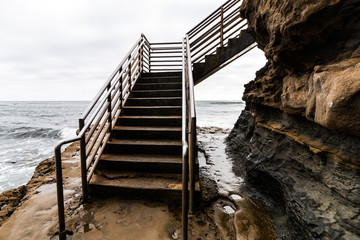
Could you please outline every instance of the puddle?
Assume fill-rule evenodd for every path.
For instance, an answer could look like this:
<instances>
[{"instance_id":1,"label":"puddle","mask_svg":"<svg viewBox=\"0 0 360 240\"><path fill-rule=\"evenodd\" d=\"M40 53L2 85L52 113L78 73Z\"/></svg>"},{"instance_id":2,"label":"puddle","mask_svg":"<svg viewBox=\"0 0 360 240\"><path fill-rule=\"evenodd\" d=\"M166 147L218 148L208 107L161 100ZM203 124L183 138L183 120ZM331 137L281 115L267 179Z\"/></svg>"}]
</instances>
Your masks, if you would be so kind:
<instances>
[{"instance_id":1,"label":"puddle","mask_svg":"<svg viewBox=\"0 0 360 240\"><path fill-rule=\"evenodd\" d=\"M230 199L236 202L241 200L244 198L236 194L232 194L231 196L230 194Z\"/></svg>"},{"instance_id":2,"label":"puddle","mask_svg":"<svg viewBox=\"0 0 360 240\"><path fill-rule=\"evenodd\" d=\"M210 178L217 184L217 190L219 194L225 197L229 197L230 193L238 192L243 183L243 179L235 175L233 171L232 159L228 157L225 151L226 146L225 141L227 135L222 128L220 129L212 127L210 128L199 128L198 140L200 147L206 152L199 154L199 167L205 169Z\"/></svg>"},{"instance_id":3,"label":"puddle","mask_svg":"<svg viewBox=\"0 0 360 240\"><path fill-rule=\"evenodd\" d=\"M223 209L225 212L225 213L230 214L230 215L235 213L235 210L230 206L224 206Z\"/></svg>"},{"instance_id":4,"label":"puddle","mask_svg":"<svg viewBox=\"0 0 360 240\"><path fill-rule=\"evenodd\" d=\"M225 153L226 145L225 140L228 134L222 129L213 127L207 128L198 128L198 138L199 146L202 150L198 155L200 170L205 179L202 183L206 190L214 192L211 199L215 199L220 197L213 206L213 219L219 230L221 235L221 239L228 240L232 239L245 240L271 240L275 239L272 223L265 210L245 195L240 192L245 180L237 175L233 172L233 160Z\"/></svg>"}]
</instances>

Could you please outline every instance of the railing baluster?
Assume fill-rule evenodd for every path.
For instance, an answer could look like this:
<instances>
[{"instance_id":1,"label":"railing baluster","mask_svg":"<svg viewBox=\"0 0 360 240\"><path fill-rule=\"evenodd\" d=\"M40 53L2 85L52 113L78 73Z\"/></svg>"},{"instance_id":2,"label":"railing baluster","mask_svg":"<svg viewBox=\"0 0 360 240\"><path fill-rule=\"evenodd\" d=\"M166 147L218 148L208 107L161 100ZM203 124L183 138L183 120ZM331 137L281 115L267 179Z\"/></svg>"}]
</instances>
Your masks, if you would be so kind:
<instances>
[{"instance_id":1,"label":"railing baluster","mask_svg":"<svg viewBox=\"0 0 360 240\"><path fill-rule=\"evenodd\" d=\"M120 112L121 116L123 113L122 108L123 110L123 83L122 70L122 66L119 70L120 77L119 78L119 84L120 84L119 88L119 92L120 106Z\"/></svg>"},{"instance_id":2,"label":"railing baluster","mask_svg":"<svg viewBox=\"0 0 360 240\"><path fill-rule=\"evenodd\" d=\"M112 129L111 123L112 121L112 106L111 102L112 104L111 94L109 94L107 98L107 102L109 103L108 110L109 115L107 120L110 125L109 129L108 130L109 133L111 133ZM107 88L108 91L111 91L111 85L110 82Z\"/></svg>"},{"instance_id":3,"label":"railing baluster","mask_svg":"<svg viewBox=\"0 0 360 240\"><path fill-rule=\"evenodd\" d=\"M220 47L223 47L223 36L224 28L223 30L224 26L223 21L224 21L223 14L224 16L224 11L223 7L221 7L220 20Z\"/></svg>"},{"instance_id":4,"label":"railing baluster","mask_svg":"<svg viewBox=\"0 0 360 240\"><path fill-rule=\"evenodd\" d=\"M128 92L130 92L132 88L132 69L131 54L128 59L129 63L128 68L128 77L129 85Z\"/></svg>"}]
</instances>

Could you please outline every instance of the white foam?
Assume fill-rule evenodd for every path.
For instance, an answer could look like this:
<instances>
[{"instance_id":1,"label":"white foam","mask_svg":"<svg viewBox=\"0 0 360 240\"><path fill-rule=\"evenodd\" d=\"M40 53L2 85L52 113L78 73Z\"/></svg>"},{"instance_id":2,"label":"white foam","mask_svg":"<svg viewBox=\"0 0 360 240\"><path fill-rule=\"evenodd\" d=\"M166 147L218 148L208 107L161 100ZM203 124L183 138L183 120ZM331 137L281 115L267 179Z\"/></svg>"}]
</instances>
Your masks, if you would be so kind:
<instances>
[{"instance_id":1,"label":"white foam","mask_svg":"<svg viewBox=\"0 0 360 240\"><path fill-rule=\"evenodd\" d=\"M61 130L61 138L63 139L67 139L71 138L76 137L76 133L77 129L73 128L65 128Z\"/></svg>"}]
</instances>

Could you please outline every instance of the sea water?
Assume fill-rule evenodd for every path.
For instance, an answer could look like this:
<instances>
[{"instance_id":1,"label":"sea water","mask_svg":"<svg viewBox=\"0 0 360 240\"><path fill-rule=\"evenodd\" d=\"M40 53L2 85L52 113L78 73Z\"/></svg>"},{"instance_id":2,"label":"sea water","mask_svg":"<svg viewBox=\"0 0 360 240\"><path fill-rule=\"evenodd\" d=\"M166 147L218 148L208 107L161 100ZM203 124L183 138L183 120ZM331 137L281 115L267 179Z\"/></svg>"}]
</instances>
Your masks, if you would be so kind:
<instances>
[{"instance_id":1,"label":"sea water","mask_svg":"<svg viewBox=\"0 0 360 240\"><path fill-rule=\"evenodd\" d=\"M47 158L54 156L54 147L62 140L74 137L78 128L78 119L86 108L89 102L71 102L66 101L62 102L0 102L0 192L17 187L28 182L32 177L34 170L38 163ZM197 125L200 127L214 126L222 128L232 128L241 111L244 107L244 103L240 101L196 101Z\"/></svg>"}]
</instances>

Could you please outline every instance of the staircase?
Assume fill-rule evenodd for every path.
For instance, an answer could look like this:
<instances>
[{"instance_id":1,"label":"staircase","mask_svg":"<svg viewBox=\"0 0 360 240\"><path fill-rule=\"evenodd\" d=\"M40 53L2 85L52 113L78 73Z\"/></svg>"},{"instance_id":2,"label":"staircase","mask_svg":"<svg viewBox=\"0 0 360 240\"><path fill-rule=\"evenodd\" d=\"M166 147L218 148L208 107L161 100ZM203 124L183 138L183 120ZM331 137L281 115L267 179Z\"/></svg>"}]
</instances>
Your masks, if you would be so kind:
<instances>
[{"instance_id":1,"label":"staircase","mask_svg":"<svg viewBox=\"0 0 360 240\"><path fill-rule=\"evenodd\" d=\"M241 0L229 0L186 34L182 42L150 43L143 34L112 73L79 120L79 132L77 137L60 142L55 148L55 154L59 224L59 240L65 240L69 232L65 227L65 206L64 202L61 151L61 146L80 140L80 161L83 202L88 201L88 195L120 195L128 198L165 199L166 201L181 200L182 218L182 236L184 240L188 239L188 212L193 212L195 199L200 196L198 177L198 165L196 161L196 117L194 91L194 85L199 83L217 71L256 46L253 39L245 30L247 23L239 15Z\"/></svg>"},{"instance_id":2,"label":"staircase","mask_svg":"<svg viewBox=\"0 0 360 240\"><path fill-rule=\"evenodd\" d=\"M181 72L168 73L143 73L135 84L129 97L123 109L123 114L119 116L92 178L89 183L89 194L100 194L119 195L134 198L141 197L152 198L172 198L181 199L182 183L181 173L182 169L182 124L181 120L182 116L182 83Z\"/></svg>"},{"instance_id":3,"label":"staircase","mask_svg":"<svg viewBox=\"0 0 360 240\"><path fill-rule=\"evenodd\" d=\"M216 53L214 54L205 55L205 61L203 62L194 63L193 68L193 73L194 83L197 84L204 80L227 65L255 47L255 42L252 36L243 29L240 33L239 37L233 38L228 39L228 45L226 46L216 48Z\"/></svg>"}]
</instances>

